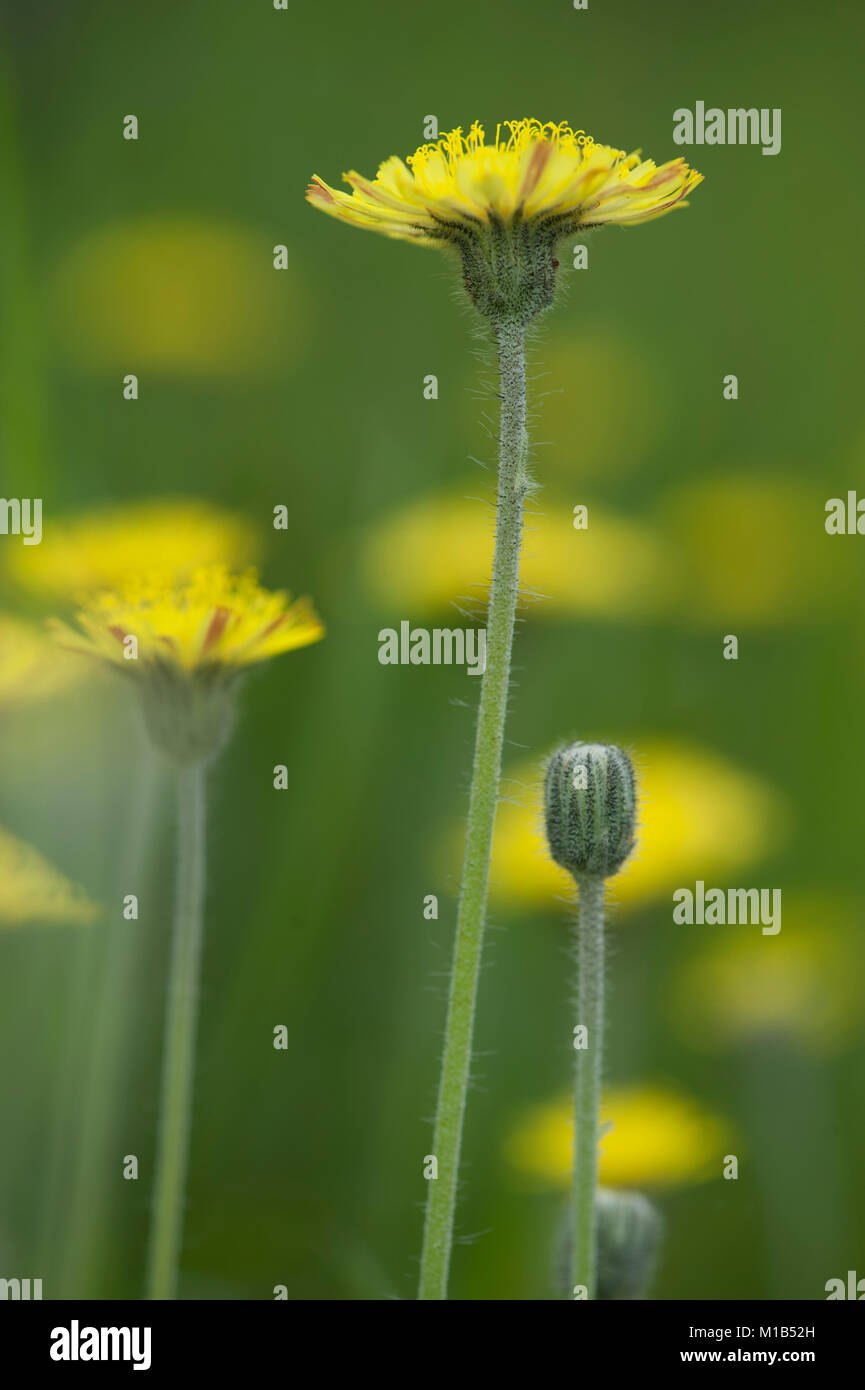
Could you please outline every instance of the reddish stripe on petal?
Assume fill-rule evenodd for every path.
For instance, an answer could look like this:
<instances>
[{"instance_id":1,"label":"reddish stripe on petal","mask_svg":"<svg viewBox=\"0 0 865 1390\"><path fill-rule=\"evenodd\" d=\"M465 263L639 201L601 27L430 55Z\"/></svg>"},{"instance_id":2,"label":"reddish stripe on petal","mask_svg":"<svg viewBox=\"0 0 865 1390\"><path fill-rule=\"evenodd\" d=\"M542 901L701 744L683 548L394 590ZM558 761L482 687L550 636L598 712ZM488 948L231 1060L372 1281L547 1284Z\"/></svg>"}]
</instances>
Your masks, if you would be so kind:
<instances>
[{"instance_id":1,"label":"reddish stripe on petal","mask_svg":"<svg viewBox=\"0 0 865 1390\"><path fill-rule=\"evenodd\" d=\"M682 176L684 160L680 160L671 161L670 165L657 171L647 183L638 185L642 191L652 190L667 182Z\"/></svg>"},{"instance_id":2,"label":"reddish stripe on petal","mask_svg":"<svg viewBox=\"0 0 865 1390\"><path fill-rule=\"evenodd\" d=\"M547 140L535 145L531 155L520 196L525 198L533 192L537 185L549 159L553 152L553 144Z\"/></svg>"},{"instance_id":3,"label":"reddish stripe on petal","mask_svg":"<svg viewBox=\"0 0 865 1390\"><path fill-rule=\"evenodd\" d=\"M108 630L111 635L114 636L117 641L123 644L127 635L123 629L113 625L109 625Z\"/></svg>"},{"instance_id":4,"label":"reddish stripe on petal","mask_svg":"<svg viewBox=\"0 0 865 1390\"><path fill-rule=\"evenodd\" d=\"M336 200L328 188L315 176L306 191L307 198L312 200L330 204L335 204Z\"/></svg>"},{"instance_id":5,"label":"reddish stripe on petal","mask_svg":"<svg viewBox=\"0 0 865 1390\"><path fill-rule=\"evenodd\" d=\"M256 641L262 641L273 632L283 625L290 617L289 613L282 613L268 624L258 635Z\"/></svg>"},{"instance_id":6,"label":"reddish stripe on petal","mask_svg":"<svg viewBox=\"0 0 865 1390\"><path fill-rule=\"evenodd\" d=\"M231 615L231 609L224 607L219 607L215 611L209 625L202 647L202 652L207 653L218 643L224 632Z\"/></svg>"},{"instance_id":7,"label":"reddish stripe on petal","mask_svg":"<svg viewBox=\"0 0 865 1390\"><path fill-rule=\"evenodd\" d=\"M389 210L407 214L411 207L402 197L393 194L355 172L349 172L343 176L355 192L360 192L374 204Z\"/></svg>"}]
</instances>

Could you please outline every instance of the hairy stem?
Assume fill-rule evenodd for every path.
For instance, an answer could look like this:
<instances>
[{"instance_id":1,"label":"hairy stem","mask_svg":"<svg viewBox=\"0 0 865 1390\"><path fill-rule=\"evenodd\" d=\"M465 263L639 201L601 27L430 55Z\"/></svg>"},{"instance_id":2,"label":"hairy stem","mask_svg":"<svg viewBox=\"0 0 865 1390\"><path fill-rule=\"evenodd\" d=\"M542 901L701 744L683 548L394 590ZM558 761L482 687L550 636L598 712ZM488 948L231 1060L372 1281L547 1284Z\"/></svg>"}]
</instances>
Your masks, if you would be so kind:
<instances>
[{"instance_id":1,"label":"hairy stem","mask_svg":"<svg viewBox=\"0 0 865 1390\"><path fill-rule=\"evenodd\" d=\"M176 1294L189 1149L202 936L205 875L205 768L201 762L182 767L178 773L178 879L170 982L166 1017L155 1186L148 1279L148 1297L152 1300L171 1300Z\"/></svg>"},{"instance_id":2,"label":"hairy stem","mask_svg":"<svg viewBox=\"0 0 865 1390\"><path fill-rule=\"evenodd\" d=\"M587 1047L577 1051L573 1188L573 1243L572 1282L574 1286L584 1286L589 1300L595 1296L597 1279L596 1193L598 1172L599 1118L602 1074L604 1009L604 879L585 877L579 883L578 959L579 963L578 999L578 1022L587 1029Z\"/></svg>"},{"instance_id":3,"label":"hairy stem","mask_svg":"<svg viewBox=\"0 0 865 1390\"><path fill-rule=\"evenodd\" d=\"M499 474L494 559L487 620L487 664L482 680L447 1019L433 1147L439 1175L430 1181L424 1233L419 1296L421 1300L443 1300L447 1293L463 1125L472 1054L473 1026L485 920L492 839L499 789L518 587L523 505L528 486L524 328L507 321L496 328L500 390Z\"/></svg>"}]
</instances>

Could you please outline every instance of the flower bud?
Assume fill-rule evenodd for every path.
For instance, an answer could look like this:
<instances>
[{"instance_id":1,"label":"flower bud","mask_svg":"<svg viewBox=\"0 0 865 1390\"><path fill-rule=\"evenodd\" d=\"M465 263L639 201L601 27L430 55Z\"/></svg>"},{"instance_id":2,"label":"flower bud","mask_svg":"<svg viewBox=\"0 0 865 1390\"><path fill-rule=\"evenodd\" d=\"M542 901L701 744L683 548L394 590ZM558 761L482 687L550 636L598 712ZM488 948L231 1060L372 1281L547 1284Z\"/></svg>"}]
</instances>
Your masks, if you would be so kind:
<instances>
[{"instance_id":1,"label":"flower bud","mask_svg":"<svg viewBox=\"0 0 865 1390\"><path fill-rule=\"evenodd\" d=\"M645 1297L654 1274L663 1230L662 1218L652 1203L640 1193L627 1190L597 1187L595 1201L595 1217L597 1233L597 1263L595 1299L599 1301L623 1301L638 1300ZM557 1268L557 1279L565 1298L571 1299L577 1295L571 1277L573 1230L573 1214L569 1204L562 1217Z\"/></svg>"},{"instance_id":2,"label":"flower bud","mask_svg":"<svg viewBox=\"0 0 865 1390\"><path fill-rule=\"evenodd\" d=\"M596 1213L598 1236L598 1265L597 1296L598 1300L634 1300L644 1297L654 1271L662 1226L658 1212L644 1196L635 1192L598 1188L596 1202Z\"/></svg>"},{"instance_id":3,"label":"flower bud","mask_svg":"<svg viewBox=\"0 0 865 1390\"><path fill-rule=\"evenodd\" d=\"M618 872L631 852L635 839L636 800L633 770L627 754L618 746L577 742L555 752L548 762L545 783L545 810L546 832L552 858L578 880L583 877L606 879Z\"/></svg>"}]
</instances>

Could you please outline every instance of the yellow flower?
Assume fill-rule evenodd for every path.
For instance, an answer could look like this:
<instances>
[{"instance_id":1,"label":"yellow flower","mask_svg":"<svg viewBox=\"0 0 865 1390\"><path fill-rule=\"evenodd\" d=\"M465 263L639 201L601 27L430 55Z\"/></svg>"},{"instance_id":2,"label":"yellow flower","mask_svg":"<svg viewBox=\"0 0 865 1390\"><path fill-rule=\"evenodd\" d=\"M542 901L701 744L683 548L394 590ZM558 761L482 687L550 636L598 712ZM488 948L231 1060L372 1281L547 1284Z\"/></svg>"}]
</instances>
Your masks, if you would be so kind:
<instances>
[{"instance_id":1,"label":"yellow flower","mask_svg":"<svg viewBox=\"0 0 865 1390\"><path fill-rule=\"evenodd\" d=\"M120 590L98 593L76 616L76 627L54 622L56 635L68 648L99 659L134 679L140 697L147 730L155 745L180 764L212 759L226 743L234 718L234 696L239 677L246 668L321 639L325 630L308 598L292 602L285 592L271 592L259 587L254 570L237 577L220 565L197 571L190 580L178 584L147 576L130 580Z\"/></svg>"},{"instance_id":2,"label":"yellow flower","mask_svg":"<svg viewBox=\"0 0 865 1390\"><path fill-rule=\"evenodd\" d=\"M859 925L860 905L845 907L826 900L826 894L795 895L785 908L783 930L769 944L761 937L721 934L680 967L672 988L673 1011L684 1039L692 1046L713 1050L777 1035L798 1039L821 1053L833 1050L855 1030L861 1013L864 952Z\"/></svg>"},{"instance_id":3,"label":"yellow flower","mask_svg":"<svg viewBox=\"0 0 865 1390\"><path fill-rule=\"evenodd\" d=\"M584 530L575 530L573 513L552 505L526 517L520 587L524 595L544 595L533 612L542 617L565 611L625 619L658 611L669 592L668 556L660 538L645 524L610 514L592 504L590 526ZM439 610L467 601L484 604L492 562L493 536L486 508L471 495L471 483L462 493L420 498L384 518L368 534L361 559L365 581L373 593L389 604L396 598L414 612Z\"/></svg>"},{"instance_id":4,"label":"yellow flower","mask_svg":"<svg viewBox=\"0 0 865 1390\"><path fill-rule=\"evenodd\" d=\"M635 908L673 893L673 889L701 878L707 882L759 860L784 832L787 817L780 798L759 779L710 751L689 743L639 740L639 754L634 756L638 795L637 849L609 887L614 904ZM570 876L550 861L542 830L540 769L531 763L510 771L504 784L516 797L500 803L496 823L491 874L491 891L501 905L561 908L561 899L574 893Z\"/></svg>"},{"instance_id":5,"label":"yellow flower","mask_svg":"<svg viewBox=\"0 0 865 1390\"><path fill-rule=\"evenodd\" d=\"M343 175L353 193L338 192L315 176L306 194L309 201L321 210L352 225L428 245L442 244L492 222L539 224L562 236L576 229L613 223L625 225L648 221L683 203L686 194L703 178L679 157L657 168L653 161L601 144L567 124L525 119L500 123L493 142L488 144L483 126L475 121L466 136L459 126L434 143L423 145L405 161L395 156L384 161L373 181L353 171Z\"/></svg>"},{"instance_id":6,"label":"yellow flower","mask_svg":"<svg viewBox=\"0 0 865 1390\"><path fill-rule=\"evenodd\" d=\"M542 456L545 482L555 477L571 497L577 473L581 483L596 476L604 486L610 477L643 468L663 437L665 427L677 429L677 417L657 355L650 344L618 331L601 321L577 326L569 319L566 332L557 330L544 345L542 360L543 377L537 402L538 436L544 440Z\"/></svg>"},{"instance_id":7,"label":"yellow flower","mask_svg":"<svg viewBox=\"0 0 865 1390\"><path fill-rule=\"evenodd\" d=\"M738 631L734 624L753 626L826 620L827 613L857 594L858 570L850 551L813 543L813 486L752 471L748 475L728 469L723 477L701 477L670 494L661 506L658 519L679 566L678 605L685 618L723 627L725 633Z\"/></svg>"},{"instance_id":8,"label":"yellow flower","mask_svg":"<svg viewBox=\"0 0 865 1390\"><path fill-rule=\"evenodd\" d=\"M37 631L27 624L0 613L0 707L5 708L29 703L34 700L50 696L81 679L80 664L71 659L58 659L58 654L42 633Z\"/></svg>"},{"instance_id":9,"label":"yellow flower","mask_svg":"<svg viewBox=\"0 0 865 1390\"><path fill-rule=\"evenodd\" d=\"M610 1126L601 1140L599 1182L608 1187L671 1187L720 1175L730 1137L727 1125L692 1099L664 1086L611 1088L601 1100L601 1124ZM574 1127L573 1100L564 1096L561 1100L533 1107L506 1138L505 1155L510 1165L521 1174L545 1184L566 1187L571 1181Z\"/></svg>"},{"instance_id":10,"label":"yellow flower","mask_svg":"<svg viewBox=\"0 0 865 1390\"><path fill-rule=\"evenodd\" d=\"M58 622L53 625L69 648L104 659L126 670L153 665L172 667L186 673L215 670L236 671L279 654L320 641L325 630L308 599L290 600L288 594L261 589L253 571L234 577L222 566L201 569L186 583L170 584L158 578L131 579L119 591L99 593L77 616L77 631ZM127 653L138 648L132 659ZM129 638L136 638L132 649Z\"/></svg>"},{"instance_id":11,"label":"yellow flower","mask_svg":"<svg viewBox=\"0 0 865 1390\"><path fill-rule=\"evenodd\" d=\"M304 333L305 306L301 278L292 267L276 275L256 232L245 227L169 215L101 226L73 245L60 263L51 311L64 347L76 366L129 373L170 372L202 377L232 377L281 371L296 358Z\"/></svg>"},{"instance_id":12,"label":"yellow flower","mask_svg":"<svg viewBox=\"0 0 865 1390\"><path fill-rule=\"evenodd\" d=\"M78 597L98 590L119 588L138 574L156 575L168 583L188 578L194 570L216 564L240 569L256 558L257 540L254 528L245 518L207 502L182 497L135 502L54 522L40 547L17 547L8 551L7 570L16 582L41 598Z\"/></svg>"},{"instance_id":13,"label":"yellow flower","mask_svg":"<svg viewBox=\"0 0 865 1390\"><path fill-rule=\"evenodd\" d=\"M35 849L0 827L0 923L13 926L31 922L74 923L85 924L95 920L99 910L89 899L82 889L70 882Z\"/></svg>"}]
</instances>

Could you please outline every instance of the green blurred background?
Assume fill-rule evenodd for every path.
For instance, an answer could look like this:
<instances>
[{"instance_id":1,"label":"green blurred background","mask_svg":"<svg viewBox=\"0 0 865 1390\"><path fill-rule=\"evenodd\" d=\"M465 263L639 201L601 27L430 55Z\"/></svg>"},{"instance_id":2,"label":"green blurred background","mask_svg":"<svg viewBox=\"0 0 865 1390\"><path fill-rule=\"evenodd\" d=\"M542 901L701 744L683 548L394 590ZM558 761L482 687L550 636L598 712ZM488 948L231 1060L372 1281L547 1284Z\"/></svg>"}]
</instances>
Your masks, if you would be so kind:
<instances>
[{"instance_id":1,"label":"green blurred background","mask_svg":"<svg viewBox=\"0 0 865 1390\"><path fill-rule=\"evenodd\" d=\"M862 962L862 541L824 534L824 502L862 484L865 418L860 381L862 182L857 173L863 18L856 4L767 4L517 3L272 6L269 0L7 4L0 29L0 493L44 498L43 545L0 536L1 619L37 636L48 613L69 611L78 579L58 548L73 522L128 503L196 499L250 525L264 583L312 595L329 628L325 643L276 661L247 682L237 734L212 778L206 951L182 1281L183 1297L329 1299L414 1297L445 998L477 684L457 669L379 666L377 632L402 620L453 626L457 599L482 592L492 491L492 362L441 256L341 227L303 203L305 183L413 151L431 113L442 129L521 116L563 121L661 161L681 152L707 175L687 210L643 228L591 236L588 271L561 270L568 291L533 346L538 534L545 601L526 606L519 632L506 771L525 810L500 858L481 991L452 1296L467 1299L552 1298L564 1188L512 1139L533 1109L566 1097L572 1069L570 911L543 870L531 806L543 754L564 737L611 739L633 747L650 786L645 856L612 919L607 1077L611 1090L643 1098L607 1178L654 1194L667 1222L656 1297L822 1298L826 1280L865 1267ZM80 672L59 690L0 681L0 824L102 907L90 926L7 904L0 932L0 1277L42 1277L45 1296L142 1296L172 892L172 805L166 770L148 768L127 688ZM783 931L674 926L670 894L694 882L783 888ZM671 113L695 104L783 108L783 149L774 159L749 146L677 150ZM134 544L136 522L114 512L105 525ZM674 1095L691 1118L682 1133L663 1098ZM576 503L590 506L585 538L569 524ZM123 921L121 899L139 893L140 921ZM739 1181L720 1178L725 1153L740 1156ZM723 635L739 635L739 661L722 660ZM724 374L739 375L739 400L722 399ZM290 791L273 790L274 765L288 765ZM138 1155L139 1181L122 1180L125 1154ZM127 113L141 122L137 143L120 136ZM123 399L125 374L139 375L140 399ZM438 921L423 918L424 895L439 895ZM438 401L423 399L423 377L438 375ZM286 532L270 524L278 504L290 509ZM288 246L288 270L272 269L277 244Z\"/></svg>"}]
</instances>

